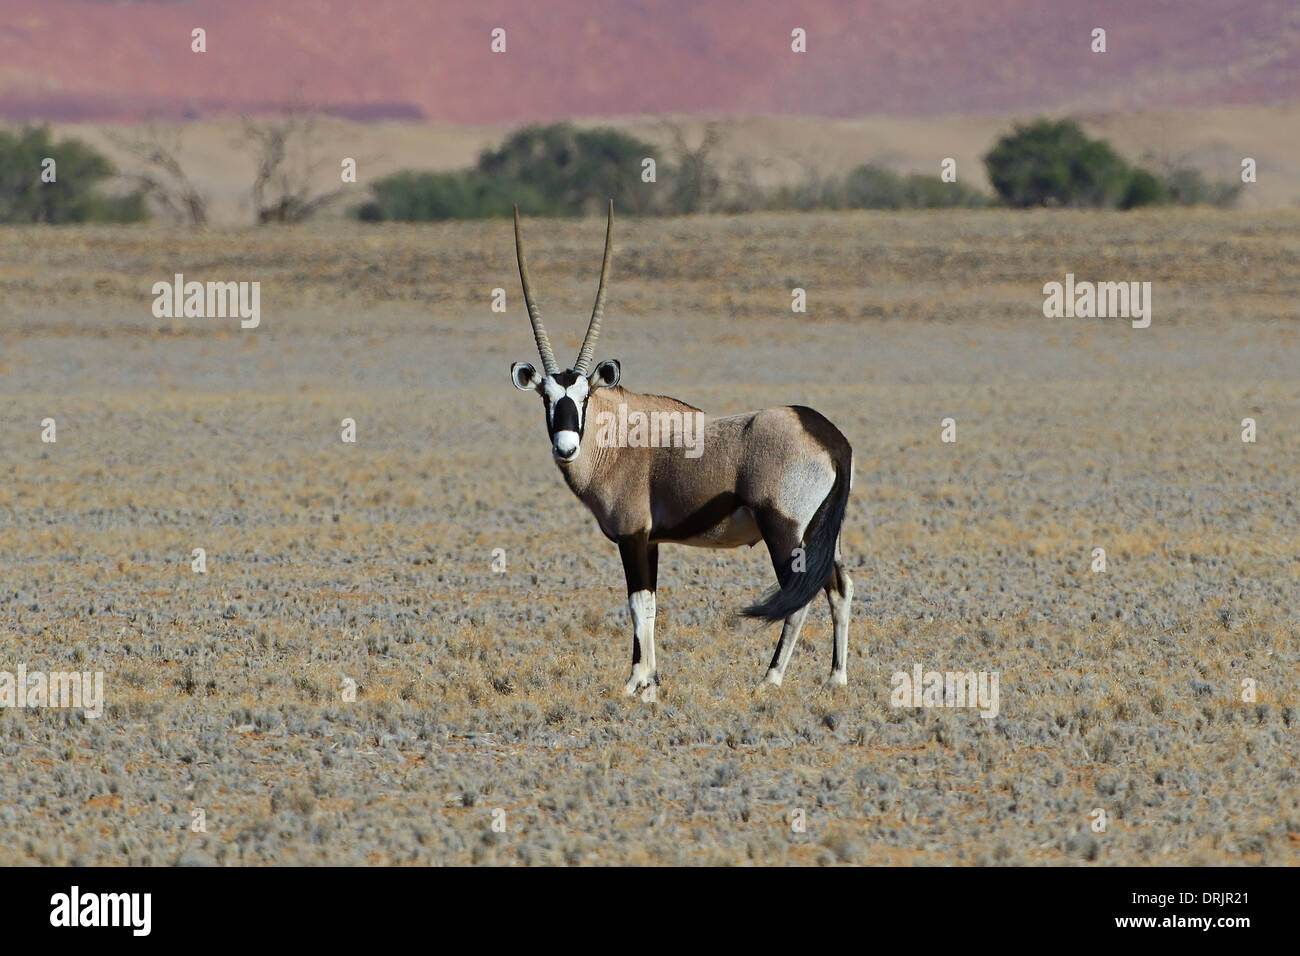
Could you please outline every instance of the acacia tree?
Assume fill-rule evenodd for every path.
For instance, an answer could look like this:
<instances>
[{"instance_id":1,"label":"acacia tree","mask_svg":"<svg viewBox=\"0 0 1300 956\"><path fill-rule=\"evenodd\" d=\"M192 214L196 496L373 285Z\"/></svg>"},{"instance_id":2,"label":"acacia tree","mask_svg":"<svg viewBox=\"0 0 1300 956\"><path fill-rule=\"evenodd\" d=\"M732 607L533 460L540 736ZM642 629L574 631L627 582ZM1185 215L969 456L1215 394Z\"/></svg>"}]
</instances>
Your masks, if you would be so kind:
<instances>
[{"instance_id":1,"label":"acacia tree","mask_svg":"<svg viewBox=\"0 0 1300 956\"><path fill-rule=\"evenodd\" d=\"M254 154L255 171L251 194L257 224L300 222L344 195L348 190L346 185L324 191L316 185L320 171L332 162L323 157L317 116L295 108L282 117L260 120L242 117L243 137L239 143Z\"/></svg>"},{"instance_id":2,"label":"acacia tree","mask_svg":"<svg viewBox=\"0 0 1300 956\"><path fill-rule=\"evenodd\" d=\"M142 169L123 174L138 183L143 193L170 219L196 226L204 226L208 220L207 200L187 174L177 157L181 150L182 134L179 129L169 134L155 123L149 123L129 134L109 132L108 136L111 142L141 165Z\"/></svg>"},{"instance_id":3,"label":"acacia tree","mask_svg":"<svg viewBox=\"0 0 1300 956\"><path fill-rule=\"evenodd\" d=\"M1017 126L1012 133L1003 136L984 158L990 182L1009 205L1021 208L1046 205L1113 207L1124 199L1130 176L1129 167L1105 140L1091 140L1076 123L1068 120L1059 121L1041 120L1028 125Z\"/></svg>"},{"instance_id":4,"label":"acacia tree","mask_svg":"<svg viewBox=\"0 0 1300 956\"><path fill-rule=\"evenodd\" d=\"M682 124L669 122L664 125L672 140L673 160L673 183L668 203L674 213L688 214L709 209L721 191L722 181L715 167L712 153L722 141L722 130L716 122L706 122L699 144L691 148Z\"/></svg>"},{"instance_id":5,"label":"acacia tree","mask_svg":"<svg viewBox=\"0 0 1300 956\"><path fill-rule=\"evenodd\" d=\"M645 211L650 199L640 179L643 159L657 157L653 146L621 131L609 128L578 129L567 123L527 126L513 132L499 148L482 151L476 167L478 173L494 182L522 186L529 196L541 199L553 215L577 215L601 211L611 197L619 209L634 213Z\"/></svg>"}]
</instances>

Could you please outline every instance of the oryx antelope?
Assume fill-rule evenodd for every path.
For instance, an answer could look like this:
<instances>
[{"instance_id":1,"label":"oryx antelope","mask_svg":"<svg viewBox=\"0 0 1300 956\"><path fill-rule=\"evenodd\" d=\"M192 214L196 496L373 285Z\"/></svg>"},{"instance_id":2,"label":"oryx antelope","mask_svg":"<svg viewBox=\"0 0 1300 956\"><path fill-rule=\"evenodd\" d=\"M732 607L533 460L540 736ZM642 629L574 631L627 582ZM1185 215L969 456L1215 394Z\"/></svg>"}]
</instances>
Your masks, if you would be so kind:
<instances>
[{"instance_id":1,"label":"oryx antelope","mask_svg":"<svg viewBox=\"0 0 1300 956\"><path fill-rule=\"evenodd\" d=\"M536 302L524 254L517 207L514 220L517 259L524 297L543 368L540 374L531 364L516 362L510 371L516 388L537 391L543 400L553 457L570 488L593 513L602 532L618 545L625 573L633 629L632 668L624 689L629 695L658 682L654 637L658 551L664 542L716 549L766 542L779 586L743 614L785 623L764 681L780 686L811 600L824 588L833 618L832 684L846 684L846 660L852 584L840 556L839 538L852 480L852 449L843 434L819 412L800 406L778 407L717 419L673 398L629 392L620 387L621 364L613 359L592 364L604 309L611 258L613 207L611 201L599 285L588 329L573 367L562 371L556 360ZM696 422L700 428L692 457L680 443L611 440L610 429L595 423L654 419L661 423Z\"/></svg>"}]
</instances>

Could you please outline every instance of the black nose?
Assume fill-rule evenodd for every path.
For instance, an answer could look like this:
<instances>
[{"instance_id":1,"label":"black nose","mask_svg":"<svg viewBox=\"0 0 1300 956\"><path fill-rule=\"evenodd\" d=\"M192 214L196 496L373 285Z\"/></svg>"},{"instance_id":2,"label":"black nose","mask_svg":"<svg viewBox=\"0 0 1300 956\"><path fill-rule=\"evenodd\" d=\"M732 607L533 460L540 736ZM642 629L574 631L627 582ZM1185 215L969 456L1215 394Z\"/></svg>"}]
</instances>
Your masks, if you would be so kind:
<instances>
[{"instance_id":1,"label":"black nose","mask_svg":"<svg viewBox=\"0 0 1300 956\"><path fill-rule=\"evenodd\" d=\"M562 398L556 403L552 419L552 433L564 431L571 431L577 433L579 430L578 413L575 402L567 396Z\"/></svg>"}]
</instances>

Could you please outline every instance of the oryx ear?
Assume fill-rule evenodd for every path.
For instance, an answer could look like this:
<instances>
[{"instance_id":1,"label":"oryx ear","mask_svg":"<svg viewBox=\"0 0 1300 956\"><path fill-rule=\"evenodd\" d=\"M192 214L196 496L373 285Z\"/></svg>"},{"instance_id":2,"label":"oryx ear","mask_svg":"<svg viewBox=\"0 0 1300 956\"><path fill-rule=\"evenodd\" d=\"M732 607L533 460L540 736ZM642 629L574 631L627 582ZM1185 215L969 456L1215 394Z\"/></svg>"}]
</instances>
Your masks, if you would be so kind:
<instances>
[{"instance_id":1,"label":"oryx ear","mask_svg":"<svg viewBox=\"0 0 1300 956\"><path fill-rule=\"evenodd\" d=\"M541 387L542 379L531 364L520 362L516 362L511 365L511 376L515 387L521 390L535 390Z\"/></svg>"},{"instance_id":2,"label":"oryx ear","mask_svg":"<svg viewBox=\"0 0 1300 956\"><path fill-rule=\"evenodd\" d=\"M598 364L588 376L589 387L593 389L601 387L612 387L618 384L621 374L621 366L617 360L607 360Z\"/></svg>"}]
</instances>

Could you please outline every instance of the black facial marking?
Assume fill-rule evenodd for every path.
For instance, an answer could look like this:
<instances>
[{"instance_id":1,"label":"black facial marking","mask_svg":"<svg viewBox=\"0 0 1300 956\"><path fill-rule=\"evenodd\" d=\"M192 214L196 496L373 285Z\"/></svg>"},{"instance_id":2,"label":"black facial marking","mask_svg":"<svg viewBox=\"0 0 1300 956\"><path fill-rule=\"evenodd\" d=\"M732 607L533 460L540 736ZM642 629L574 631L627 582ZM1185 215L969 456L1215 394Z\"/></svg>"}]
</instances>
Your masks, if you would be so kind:
<instances>
[{"instance_id":1,"label":"black facial marking","mask_svg":"<svg viewBox=\"0 0 1300 956\"><path fill-rule=\"evenodd\" d=\"M568 431L579 432L579 426L578 410L572 398L565 396L556 403L552 417L552 434L562 431Z\"/></svg>"},{"instance_id":2,"label":"black facial marking","mask_svg":"<svg viewBox=\"0 0 1300 956\"><path fill-rule=\"evenodd\" d=\"M554 380L561 386L566 389L576 383L578 377L578 373L572 370L568 370L554 375Z\"/></svg>"}]
</instances>

